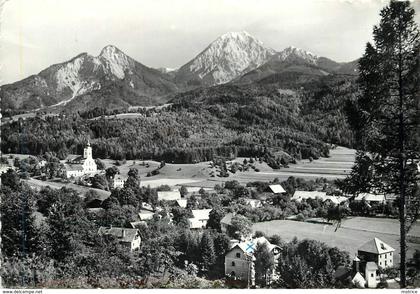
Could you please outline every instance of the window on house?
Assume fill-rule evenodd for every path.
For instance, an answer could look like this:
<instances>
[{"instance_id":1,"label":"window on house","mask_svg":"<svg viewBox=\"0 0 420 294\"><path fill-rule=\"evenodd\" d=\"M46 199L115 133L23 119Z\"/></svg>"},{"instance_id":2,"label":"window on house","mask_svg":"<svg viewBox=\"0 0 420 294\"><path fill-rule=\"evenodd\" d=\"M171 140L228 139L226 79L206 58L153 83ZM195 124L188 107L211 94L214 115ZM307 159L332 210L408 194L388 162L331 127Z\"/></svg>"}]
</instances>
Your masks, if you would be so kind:
<instances>
[{"instance_id":1,"label":"window on house","mask_svg":"<svg viewBox=\"0 0 420 294\"><path fill-rule=\"evenodd\" d=\"M387 261L385 261L385 266L387 266Z\"/></svg>"},{"instance_id":2,"label":"window on house","mask_svg":"<svg viewBox=\"0 0 420 294\"><path fill-rule=\"evenodd\" d=\"M371 273L371 277L374 277L374 275L375 274Z\"/></svg>"},{"instance_id":3,"label":"window on house","mask_svg":"<svg viewBox=\"0 0 420 294\"><path fill-rule=\"evenodd\" d=\"M233 261L232 260L231 266L235 266L235 262Z\"/></svg>"},{"instance_id":4,"label":"window on house","mask_svg":"<svg viewBox=\"0 0 420 294\"><path fill-rule=\"evenodd\" d=\"M381 261L379 264L380 265L382 265Z\"/></svg>"},{"instance_id":5,"label":"window on house","mask_svg":"<svg viewBox=\"0 0 420 294\"><path fill-rule=\"evenodd\" d=\"M236 253L236 257L239 258L240 258L240 253Z\"/></svg>"}]
</instances>

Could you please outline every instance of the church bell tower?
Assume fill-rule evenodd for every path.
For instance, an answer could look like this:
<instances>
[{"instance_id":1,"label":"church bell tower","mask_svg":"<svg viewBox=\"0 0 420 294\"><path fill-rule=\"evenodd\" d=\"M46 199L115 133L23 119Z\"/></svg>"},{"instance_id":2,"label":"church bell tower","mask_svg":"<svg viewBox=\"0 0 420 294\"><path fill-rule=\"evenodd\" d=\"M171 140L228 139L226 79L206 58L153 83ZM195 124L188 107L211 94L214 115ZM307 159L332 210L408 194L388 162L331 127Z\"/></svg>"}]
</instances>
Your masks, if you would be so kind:
<instances>
[{"instance_id":1,"label":"church bell tower","mask_svg":"<svg viewBox=\"0 0 420 294\"><path fill-rule=\"evenodd\" d=\"M90 142L88 141L87 145L84 149L84 159L92 159L92 149L90 145Z\"/></svg>"}]
</instances>

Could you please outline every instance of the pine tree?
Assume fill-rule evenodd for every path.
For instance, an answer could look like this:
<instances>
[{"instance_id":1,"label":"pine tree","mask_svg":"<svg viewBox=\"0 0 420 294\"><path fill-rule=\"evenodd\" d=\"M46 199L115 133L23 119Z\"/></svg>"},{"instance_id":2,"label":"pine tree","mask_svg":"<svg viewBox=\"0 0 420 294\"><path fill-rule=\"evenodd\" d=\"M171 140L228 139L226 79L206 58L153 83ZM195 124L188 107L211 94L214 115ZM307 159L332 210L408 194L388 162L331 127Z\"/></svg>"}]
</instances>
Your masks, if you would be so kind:
<instances>
[{"instance_id":1,"label":"pine tree","mask_svg":"<svg viewBox=\"0 0 420 294\"><path fill-rule=\"evenodd\" d=\"M370 166L363 169L371 168L373 177L369 183L358 183L368 185L372 192L393 193L399 195L400 242L401 258L400 272L401 278L401 287L406 287L406 234L419 213L419 196L416 192L419 174L415 162L420 158L419 129L420 104L419 99L419 61L420 35L418 26L414 19L415 12L409 2L393 1L380 12L381 19L380 24L373 29L374 44L367 44L364 56L359 60L359 78L358 82L361 94L352 106L349 112L349 120L355 131L355 137L358 149L367 152L371 159ZM356 181L358 173L356 169L348 182ZM358 192L367 188L360 185Z\"/></svg>"},{"instance_id":2,"label":"pine tree","mask_svg":"<svg viewBox=\"0 0 420 294\"><path fill-rule=\"evenodd\" d=\"M200 243L201 253L201 259L202 265L205 271L209 271L214 264L216 260L216 258L214 246L214 241L212 235L208 232L210 231L206 231L203 235Z\"/></svg>"},{"instance_id":3,"label":"pine tree","mask_svg":"<svg viewBox=\"0 0 420 294\"><path fill-rule=\"evenodd\" d=\"M258 244L256 249L254 253L255 259L256 257L255 266L256 278L257 280L262 282L263 286L267 285L269 283L270 273L273 269L274 265L274 257L272 253L270 251L267 245L267 243L261 243L263 244Z\"/></svg>"}]
</instances>

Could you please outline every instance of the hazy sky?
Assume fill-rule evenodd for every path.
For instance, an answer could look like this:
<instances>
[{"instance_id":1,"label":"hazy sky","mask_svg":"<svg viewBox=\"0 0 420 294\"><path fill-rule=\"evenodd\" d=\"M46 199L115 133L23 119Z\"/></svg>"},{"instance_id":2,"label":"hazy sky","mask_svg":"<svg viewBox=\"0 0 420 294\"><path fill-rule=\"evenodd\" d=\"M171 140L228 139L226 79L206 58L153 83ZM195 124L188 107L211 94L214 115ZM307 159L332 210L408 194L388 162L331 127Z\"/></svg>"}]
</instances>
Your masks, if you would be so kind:
<instances>
[{"instance_id":1,"label":"hazy sky","mask_svg":"<svg viewBox=\"0 0 420 294\"><path fill-rule=\"evenodd\" d=\"M138 61L150 67L178 67L186 63L220 35L229 31L247 31L273 49L280 50L291 45L340 61L350 61L360 57L367 41L371 39L372 27L379 22L379 10L389 2L377 0L203 0L30 0L9 0L3 7L1 18L1 38L0 59L2 84L16 81L38 72L52 64L65 61L83 52L97 56L104 45L113 44ZM420 11L419 0L412 4Z\"/></svg>"}]
</instances>

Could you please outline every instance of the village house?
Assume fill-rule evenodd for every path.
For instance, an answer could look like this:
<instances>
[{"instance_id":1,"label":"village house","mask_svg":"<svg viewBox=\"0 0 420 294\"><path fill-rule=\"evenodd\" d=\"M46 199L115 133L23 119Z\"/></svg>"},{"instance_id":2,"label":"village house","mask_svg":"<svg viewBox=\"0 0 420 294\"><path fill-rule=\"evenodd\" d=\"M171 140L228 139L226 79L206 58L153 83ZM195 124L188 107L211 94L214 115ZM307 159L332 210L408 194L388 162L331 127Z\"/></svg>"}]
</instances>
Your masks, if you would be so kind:
<instances>
[{"instance_id":1,"label":"village house","mask_svg":"<svg viewBox=\"0 0 420 294\"><path fill-rule=\"evenodd\" d=\"M205 228L209 219L209 214L212 209L200 209L198 210L192 210L193 218L189 218L188 220L190 229L200 229Z\"/></svg>"},{"instance_id":2,"label":"village house","mask_svg":"<svg viewBox=\"0 0 420 294\"><path fill-rule=\"evenodd\" d=\"M98 231L99 236L100 235L110 235L115 237L122 244L128 248L132 251L136 250L140 248L141 240L140 234L138 229L124 228L118 227L114 227L110 226L112 227L100 227Z\"/></svg>"},{"instance_id":3,"label":"village house","mask_svg":"<svg viewBox=\"0 0 420 294\"><path fill-rule=\"evenodd\" d=\"M182 208L186 208L187 206L187 200L185 199L178 199L180 200L176 200L176 205Z\"/></svg>"},{"instance_id":4,"label":"village house","mask_svg":"<svg viewBox=\"0 0 420 294\"><path fill-rule=\"evenodd\" d=\"M84 148L84 152L83 156L75 155L70 155L67 157L66 168L66 178L72 178L80 177L87 174L93 174L97 172L97 166L92 156L92 148L88 142L86 147Z\"/></svg>"},{"instance_id":5,"label":"village house","mask_svg":"<svg viewBox=\"0 0 420 294\"><path fill-rule=\"evenodd\" d=\"M150 204L146 202L143 202L142 201L141 206L143 210L148 210L154 212L154 210L152 206L151 204L150 206Z\"/></svg>"},{"instance_id":6,"label":"village house","mask_svg":"<svg viewBox=\"0 0 420 294\"><path fill-rule=\"evenodd\" d=\"M301 200L314 199L318 198L324 201L327 195L326 192L318 191L304 191L296 190L293 195L291 199L292 200L299 202L303 201Z\"/></svg>"},{"instance_id":7,"label":"village house","mask_svg":"<svg viewBox=\"0 0 420 294\"><path fill-rule=\"evenodd\" d=\"M245 204L253 208L257 208L262 207L262 203L261 200L257 199L245 198L243 199L245 203Z\"/></svg>"},{"instance_id":8,"label":"village house","mask_svg":"<svg viewBox=\"0 0 420 294\"><path fill-rule=\"evenodd\" d=\"M280 247L271 243L264 237L258 237L260 238L249 239L242 242L235 240L231 240L230 250L225 254L225 275L232 279L236 279L244 281L250 281L251 285L255 285L255 263L256 259L254 253L258 245L266 244L269 251L273 254L274 264L276 265L279 257ZM275 266L274 266L272 272L268 276L269 283L276 279L277 277L275 273Z\"/></svg>"},{"instance_id":9,"label":"village house","mask_svg":"<svg viewBox=\"0 0 420 294\"><path fill-rule=\"evenodd\" d=\"M117 188L123 188L125 183L127 179L127 178L124 177L118 174L114 176L113 181L112 188L116 189Z\"/></svg>"},{"instance_id":10,"label":"village house","mask_svg":"<svg viewBox=\"0 0 420 294\"><path fill-rule=\"evenodd\" d=\"M395 249L388 245L378 238L374 238L360 247L357 254L353 260L353 265L351 269L345 268L344 266L340 266L337 270L335 275L336 279L344 281L348 277L350 277L352 283L355 287L362 288L368 287L369 288L376 288L380 279L378 274L378 270L393 267L393 257Z\"/></svg>"},{"instance_id":11,"label":"village house","mask_svg":"<svg viewBox=\"0 0 420 294\"><path fill-rule=\"evenodd\" d=\"M325 196L323 200L323 202L329 201L336 205L342 204L348 202L349 199L347 197L341 196Z\"/></svg>"},{"instance_id":12,"label":"village house","mask_svg":"<svg viewBox=\"0 0 420 294\"><path fill-rule=\"evenodd\" d=\"M279 184L272 184L274 185L269 185L269 189L270 189L272 193L277 194L281 194L286 193L286 192L283 187Z\"/></svg>"},{"instance_id":13,"label":"village house","mask_svg":"<svg viewBox=\"0 0 420 294\"><path fill-rule=\"evenodd\" d=\"M390 246L384 242L377 238L375 238L361 246L358 250L358 256L362 262L375 262L379 267L384 269L386 268L393 267L393 257L395 249Z\"/></svg>"},{"instance_id":14,"label":"village house","mask_svg":"<svg viewBox=\"0 0 420 294\"><path fill-rule=\"evenodd\" d=\"M158 196L158 201L173 201L180 200L181 198L181 196L180 191L176 190L174 191L159 191L157 192Z\"/></svg>"},{"instance_id":15,"label":"village house","mask_svg":"<svg viewBox=\"0 0 420 294\"><path fill-rule=\"evenodd\" d=\"M141 210L138 214L140 220L142 221L149 220L153 219L154 212L153 212L146 210Z\"/></svg>"},{"instance_id":16,"label":"village house","mask_svg":"<svg viewBox=\"0 0 420 294\"><path fill-rule=\"evenodd\" d=\"M360 201L364 200L365 201L369 204L380 203L384 203L386 199L384 194L363 193L359 193L354 199L354 201Z\"/></svg>"}]
</instances>

